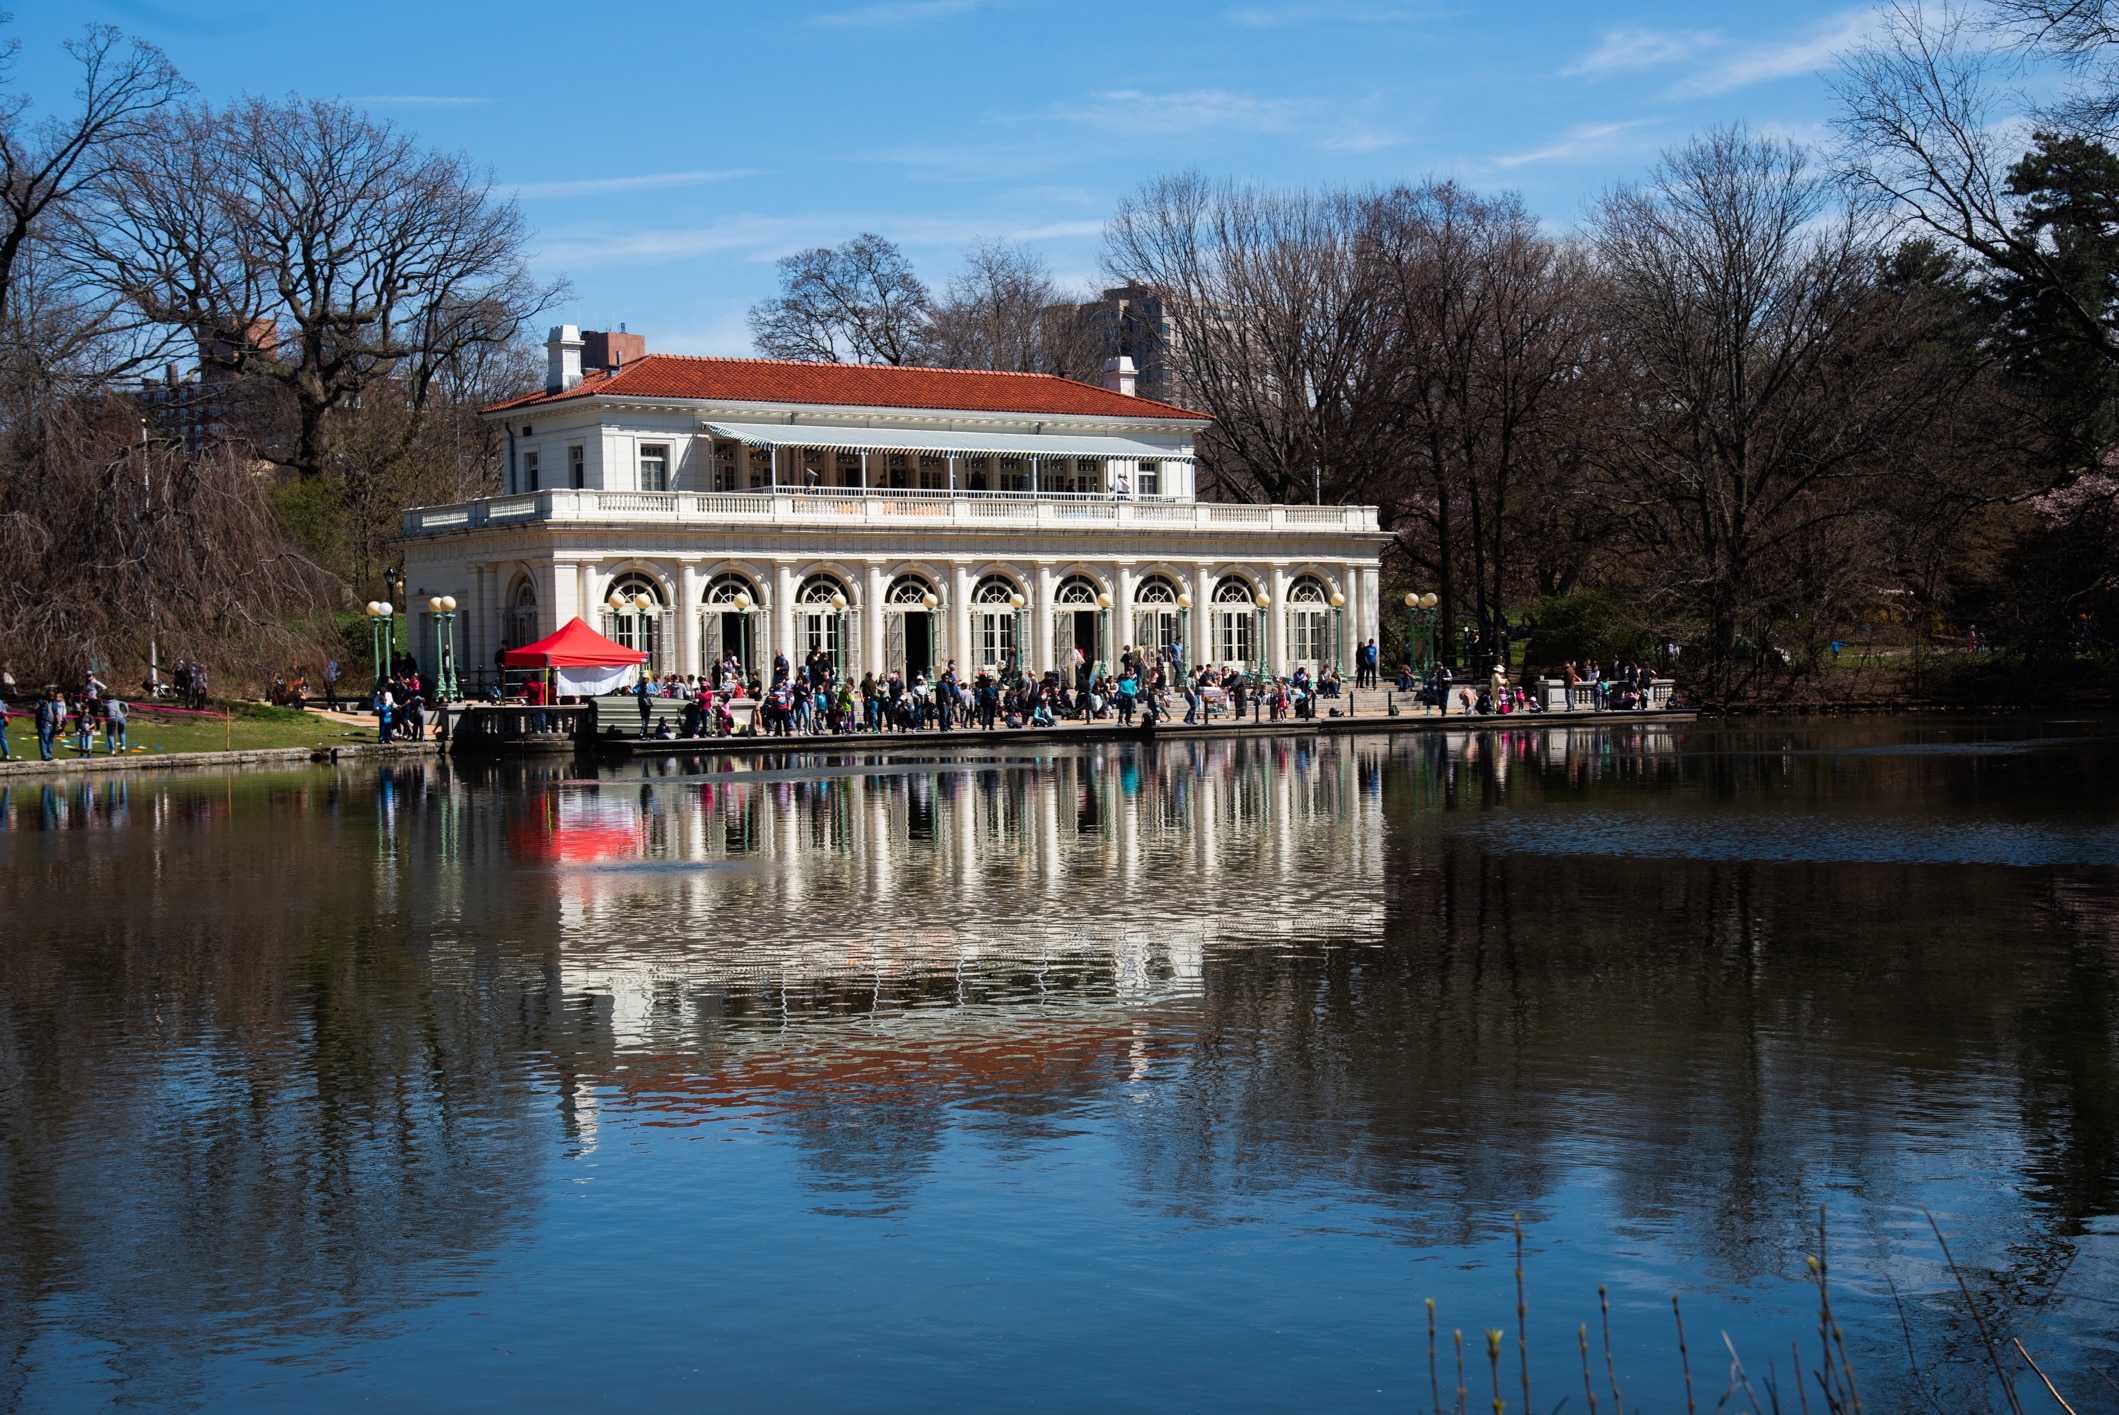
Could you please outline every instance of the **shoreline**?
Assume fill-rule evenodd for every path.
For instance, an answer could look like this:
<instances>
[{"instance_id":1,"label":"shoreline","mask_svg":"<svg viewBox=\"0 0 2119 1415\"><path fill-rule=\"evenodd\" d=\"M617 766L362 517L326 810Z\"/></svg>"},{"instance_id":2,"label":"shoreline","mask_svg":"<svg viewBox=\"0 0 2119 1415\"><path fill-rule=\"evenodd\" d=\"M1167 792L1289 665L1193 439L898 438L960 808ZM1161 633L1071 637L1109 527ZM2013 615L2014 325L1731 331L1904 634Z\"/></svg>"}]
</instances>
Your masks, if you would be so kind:
<instances>
[{"instance_id":1,"label":"shoreline","mask_svg":"<svg viewBox=\"0 0 2119 1415\"><path fill-rule=\"evenodd\" d=\"M1373 732L1432 732L1551 726L1679 724L1694 721L1700 714L1691 709L1644 712L1587 712L1487 715L1373 715L1274 722L1166 724L1151 731L1108 723L1034 728L956 729L777 737L735 737L665 741L609 737L572 752L553 751L452 753L444 742L355 743L323 749L299 747L92 757L50 761L17 758L0 763L0 782L22 777L71 777L194 772L243 767L291 767L367 760L390 761L448 756L479 763L580 754L620 763L650 758L767 752L954 748L1001 742L1053 744L1075 741L1097 744L1232 737L1286 737Z\"/></svg>"}]
</instances>

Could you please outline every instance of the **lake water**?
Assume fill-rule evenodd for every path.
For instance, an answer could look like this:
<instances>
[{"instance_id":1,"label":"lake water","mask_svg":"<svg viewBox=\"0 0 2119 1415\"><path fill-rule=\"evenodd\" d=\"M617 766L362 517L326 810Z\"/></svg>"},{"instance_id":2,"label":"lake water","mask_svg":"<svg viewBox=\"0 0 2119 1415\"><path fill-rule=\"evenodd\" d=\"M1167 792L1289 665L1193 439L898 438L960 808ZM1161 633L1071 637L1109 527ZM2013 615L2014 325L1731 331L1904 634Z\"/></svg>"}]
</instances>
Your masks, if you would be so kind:
<instances>
[{"instance_id":1,"label":"lake water","mask_svg":"<svg viewBox=\"0 0 2119 1415\"><path fill-rule=\"evenodd\" d=\"M1437 1302L1444 1408L1455 1406L1450 1332L1465 1333L1471 1409L1492 1408L1484 1330L1504 1330L1501 1395L1519 1411L1512 1222L1522 1215L1533 1405L1585 1411L1577 1327L1587 1324L1601 1410L1611 1410L1596 1289L1608 1283L1613 1360L1629 1411L1685 1408L1670 1296L1681 1296L1699 1408L1714 1409L1737 1348L1764 1400L1769 1365L1792 1412L1790 1341L1817 1364L1816 1301L1804 1267L1825 1205L1835 1302L1868 1410L1999 1408L1980 1339L1921 1209L1935 1213L2000 1341L2018 1335L2082 1410L2119 1408L2119 1234L2119 721L1939 719L1589 727L1100 747L1010 746L923 756L818 752L603 769L560 763L408 766L5 788L0 839L0 1409L105 1409L1428 1410L1427 1298Z\"/></svg>"}]
</instances>

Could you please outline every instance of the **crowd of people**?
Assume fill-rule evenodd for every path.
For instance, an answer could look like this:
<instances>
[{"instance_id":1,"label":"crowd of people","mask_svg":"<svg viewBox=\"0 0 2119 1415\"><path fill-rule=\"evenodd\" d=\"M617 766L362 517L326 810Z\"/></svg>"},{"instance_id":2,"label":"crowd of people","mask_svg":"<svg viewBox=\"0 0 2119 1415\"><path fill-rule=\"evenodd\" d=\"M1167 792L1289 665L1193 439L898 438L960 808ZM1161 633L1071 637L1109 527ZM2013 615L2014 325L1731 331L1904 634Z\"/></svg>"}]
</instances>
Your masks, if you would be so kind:
<instances>
[{"instance_id":1,"label":"crowd of people","mask_svg":"<svg viewBox=\"0 0 2119 1415\"><path fill-rule=\"evenodd\" d=\"M1418 703L1437 708L1446 715L1453 711L1467 715L1503 715L1547 710L1535 692L1522 683L1513 683L1497 665L1484 680L1458 681L1449 666L1437 664L1423 678L1409 664L1401 668L1396 687ZM1595 711L1641 711L1660 706L1654 695L1655 670L1649 665L1613 661L1607 666L1586 660L1565 663L1556 674L1568 689L1567 702L1577 702L1576 688L1590 688Z\"/></svg>"},{"instance_id":2,"label":"crowd of people","mask_svg":"<svg viewBox=\"0 0 2119 1415\"><path fill-rule=\"evenodd\" d=\"M92 755L99 736L112 756L128 750L129 709L123 699L112 696L106 683L89 671L75 688L65 690L47 683L28 704L24 715L32 718L41 761L54 761L63 738L69 738L79 757ZM24 698L9 665L0 665L0 760L13 759L6 727Z\"/></svg>"},{"instance_id":3,"label":"crowd of people","mask_svg":"<svg viewBox=\"0 0 2119 1415\"><path fill-rule=\"evenodd\" d=\"M1127 645L1110 672L1078 660L1071 675L1055 670L1039 675L1016 668L962 672L953 661L934 676L914 669L841 676L821 651L797 666L776 656L769 682L731 658L713 666L707 674L642 678L631 691L639 705L639 734L670 739L721 736L744 730L735 710L739 700L756 706L749 732L769 736L910 732L928 729L1044 727L1071 720L1147 727L1174 716L1180 703L1187 723L1251 713L1274 720L1315 717L1322 703L1342 697L1345 684L1331 668L1266 680L1232 669L1210 667L1186 672L1172 652L1138 651ZM673 699L685 704L677 714L655 713L655 701Z\"/></svg>"}]
</instances>

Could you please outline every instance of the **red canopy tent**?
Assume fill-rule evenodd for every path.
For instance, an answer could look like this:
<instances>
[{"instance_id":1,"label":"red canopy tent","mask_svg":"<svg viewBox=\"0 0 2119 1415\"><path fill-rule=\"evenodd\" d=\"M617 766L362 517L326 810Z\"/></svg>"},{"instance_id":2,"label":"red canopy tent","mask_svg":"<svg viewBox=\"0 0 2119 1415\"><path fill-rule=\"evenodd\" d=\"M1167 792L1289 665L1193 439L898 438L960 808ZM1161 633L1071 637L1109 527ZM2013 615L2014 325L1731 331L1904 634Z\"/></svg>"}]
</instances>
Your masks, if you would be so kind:
<instances>
[{"instance_id":1,"label":"red canopy tent","mask_svg":"<svg viewBox=\"0 0 2119 1415\"><path fill-rule=\"evenodd\" d=\"M552 635L528 645L504 651L503 661L507 666L528 667L608 667L637 665L647 661L647 655L612 641L591 628L580 617L575 617Z\"/></svg>"},{"instance_id":2,"label":"red canopy tent","mask_svg":"<svg viewBox=\"0 0 2119 1415\"><path fill-rule=\"evenodd\" d=\"M556 680L553 686L557 696L588 697L623 690L629 675L628 670L647 661L647 655L606 638L577 617L549 636L537 642L503 652L502 663L507 666L551 669Z\"/></svg>"}]
</instances>

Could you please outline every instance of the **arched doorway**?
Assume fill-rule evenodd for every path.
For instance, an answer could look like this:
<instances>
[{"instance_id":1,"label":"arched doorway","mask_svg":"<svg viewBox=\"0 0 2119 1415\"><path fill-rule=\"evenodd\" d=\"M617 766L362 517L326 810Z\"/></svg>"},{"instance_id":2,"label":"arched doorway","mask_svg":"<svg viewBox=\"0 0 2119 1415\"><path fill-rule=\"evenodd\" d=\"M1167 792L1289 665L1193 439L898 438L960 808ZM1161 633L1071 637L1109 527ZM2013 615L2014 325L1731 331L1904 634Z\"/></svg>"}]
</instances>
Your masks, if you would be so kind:
<instances>
[{"instance_id":1,"label":"arched doorway","mask_svg":"<svg viewBox=\"0 0 2119 1415\"><path fill-rule=\"evenodd\" d=\"M1288 624L1290 668L1305 668L1313 678L1334 663L1337 656L1334 650L1328 589L1316 576L1304 575L1293 582L1288 589L1286 611Z\"/></svg>"},{"instance_id":2,"label":"arched doorway","mask_svg":"<svg viewBox=\"0 0 2119 1415\"><path fill-rule=\"evenodd\" d=\"M610 639L647 655L647 667L658 675L667 672L665 657L670 637L668 630L668 611L660 585L652 578L636 571L618 576L605 596L602 632Z\"/></svg>"},{"instance_id":3,"label":"arched doorway","mask_svg":"<svg viewBox=\"0 0 2119 1415\"><path fill-rule=\"evenodd\" d=\"M710 674L714 665L734 658L745 680L756 670L757 616L761 612L760 594L756 584L741 574L730 572L717 575L705 589L701 614L701 672Z\"/></svg>"},{"instance_id":4,"label":"arched doorway","mask_svg":"<svg viewBox=\"0 0 2119 1415\"><path fill-rule=\"evenodd\" d=\"M1080 666L1096 671L1105 657L1099 599L1101 588L1087 576L1076 574L1063 579L1054 593L1054 643L1060 671L1072 675Z\"/></svg>"},{"instance_id":5,"label":"arched doorway","mask_svg":"<svg viewBox=\"0 0 2119 1415\"><path fill-rule=\"evenodd\" d=\"M1151 575L1135 586L1133 597L1133 644L1151 663L1165 651L1176 651L1183 638L1184 616L1178 602L1180 592L1172 581L1162 575Z\"/></svg>"},{"instance_id":6,"label":"arched doorway","mask_svg":"<svg viewBox=\"0 0 2119 1415\"><path fill-rule=\"evenodd\" d=\"M885 669L902 669L908 681L916 674L924 673L932 677L934 672L935 626L939 595L932 581L915 572L898 576L890 585L886 595L886 622Z\"/></svg>"},{"instance_id":7,"label":"arched doorway","mask_svg":"<svg viewBox=\"0 0 2119 1415\"><path fill-rule=\"evenodd\" d=\"M1019 611L1024 601L1019 587L1005 575L994 574L983 577L975 587L972 598L972 635L978 661L975 667L988 672L1002 672L1017 666L1020 652L1017 637Z\"/></svg>"},{"instance_id":8,"label":"arched doorway","mask_svg":"<svg viewBox=\"0 0 2119 1415\"><path fill-rule=\"evenodd\" d=\"M1217 582L1213 598L1213 620L1214 644L1218 660L1224 666L1252 670L1259 668L1256 638L1257 589L1242 576L1230 575Z\"/></svg>"},{"instance_id":9,"label":"arched doorway","mask_svg":"<svg viewBox=\"0 0 2119 1415\"><path fill-rule=\"evenodd\" d=\"M797 647L804 668L816 654L820 655L838 677L852 672L852 665L846 656L847 640L846 614L852 601L844 585L831 574L816 574L805 580L796 595L795 627Z\"/></svg>"}]
</instances>

